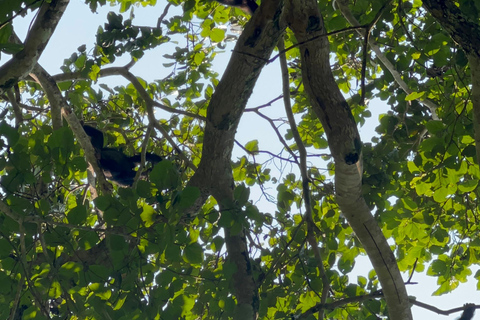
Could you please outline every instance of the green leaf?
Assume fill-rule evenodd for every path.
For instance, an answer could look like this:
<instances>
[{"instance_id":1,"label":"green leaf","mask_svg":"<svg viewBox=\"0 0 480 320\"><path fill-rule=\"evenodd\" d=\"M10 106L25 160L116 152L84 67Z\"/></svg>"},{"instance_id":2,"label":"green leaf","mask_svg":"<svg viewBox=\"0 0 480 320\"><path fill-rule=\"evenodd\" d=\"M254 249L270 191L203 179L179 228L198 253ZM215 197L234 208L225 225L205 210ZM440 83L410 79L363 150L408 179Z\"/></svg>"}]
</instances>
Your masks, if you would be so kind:
<instances>
[{"instance_id":1,"label":"green leaf","mask_svg":"<svg viewBox=\"0 0 480 320\"><path fill-rule=\"evenodd\" d=\"M433 199L437 202L441 203L445 201L447 198L449 194L449 193L448 189L444 187L441 187L434 191Z\"/></svg>"},{"instance_id":2,"label":"green leaf","mask_svg":"<svg viewBox=\"0 0 480 320\"><path fill-rule=\"evenodd\" d=\"M252 140L245 145L245 149L251 153L252 154L258 154L259 149L258 146L258 140Z\"/></svg>"},{"instance_id":3,"label":"green leaf","mask_svg":"<svg viewBox=\"0 0 480 320\"><path fill-rule=\"evenodd\" d=\"M106 196L98 196L94 201L99 210L104 211L111 205L111 202L110 197Z\"/></svg>"},{"instance_id":4,"label":"green leaf","mask_svg":"<svg viewBox=\"0 0 480 320\"><path fill-rule=\"evenodd\" d=\"M447 270L447 266L445 262L446 261L438 260L438 259L433 261L427 273L429 275L436 276L440 276L445 274Z\"/></svg>"},{"instance_id":5,"label":"green leaf","mask_svg":"<svg viewBox=\"0 0 480 320\"><path fill-rule=\"evenodd\" d=\"M250 189L248 188L243 184L240 184L235 188L234 193L234 197L237 202L240 206L242 206L246 204L249 198L250 193Z\"/></svg>"},{"instance_id":6,"label":"green leaf","mask_svg":"<svg viewBox=\"0 0 480 320\"><path fill-rule=\"evenodd\" d=\"M463 193L467 193L473 191L477 188L478 182L478 180L476 179L472 179L459 183L458 186L458 190Z\"/></svg>"},{"instance_id":7,"label":"green leaf","mask_svg":"<svg viewBox=\"0 0 480 320\"><path fill-rule=\"evenodd\" d=\"M152 196L152 190L151 185L148 181L140 180L139 180L137 184L137 186L136 190L139 196L143 198L148 198Z\"/></svg>"},{"instance_id":8,"label":"green leaf","mask_svg":"<svg viewBox=\"0 0 480 320\"><path fill-rule=\"evenodd\" d=\"M196 187L191 186L187 186L182 191L178 193L176 200L177 200L176 205L179 211L182 211L191 207L192 207L200 196L200 190Z\"/></svg>"},{"instance_id":9,"label":"green leaf","mask_svg":"<svg viewBox=\"0 0 480 320\"><path fill-rule=\"evenodd\" d=\"M436 134L441 131L445 130L445 125L440 121L430 120L432 121L427 122L425 125L428 131L433 134Z\"/></svg>"},{"instance_id":10,"label":"green leaf","mask_svg":"<svg viewBox=\"0 0 480 320\"><path fill-rule=\"evenodd\" d=\"M409 94L405 97L405 101L408 101L417 100L422 97L425 93L426 92L413 92Z\"/></svg>"},{"instance_id":11,"label":"green leaf","mask_svg":"<svg viewBox=\"0 0 480 320\"><path fill-rule=\"evenodd\" d=\"M62 289L60 283L57 281L53 281L50 285L49 289L48 294L49 297L55 299L60 297L62 293Z\"/></svg>"},{"instance_id":12,"label":"green leaf","mask_svg":"<svg viewBox=\"0 0 480 320\"><path fill-rule=\"evenodd\" d=\"M205 53L203 52L197 52L194 56L194 62L198 65L200 65L203 61L205 58Z\"/></svg>"},{"instance_id":13,"label":"green leaf","mask_svg":"<svg viewBox=\"0 0 480 320\"><path fill-rule=\"evenodd\" d=\"M193 243L186 246L183 252L183 259L187 262L191 264L199 264L203 261L204 257L203 256L204 254L202 246L201 246L197 243Z\"/></svg>"},{"instance_id":14,"label":"green leaf","mask_svg":"<svg viewBox=\"0 0 480 320\"><path fill-rule=\"evenodd\" d=\"M212 247L211 249L215 252L219 252L221 251L224 244L224 239L222 237L218 236L216 236L212 241Z\"/></svg>"},{"instance_id":15,"label":"green leaf","mask_svg":"<svg viewBox=\"0 0 480 320\"><path fill-rule=\"evenodd\" d=\"M0 44L0 51L4 52L4 53L13 55L21 51L24 47L24 46L20 44L8 43L3 43L5 44Z\"/></svg>"},{"instance_id":16,"label":"green leaf","mask_svg":"<svg viewBox=\"0 0 480 320\"><path fill-rule=\"evenodd\" d=\"M179 177L178 172L173 163L173 162L167 160L163 160L155 165L150 175L150 181L156 184L157 188L161 190L174 189L178 186L179 182Z\"/></svg>"},{"instance_id":17,"label":"green leaf","mask_svg":"<svg viewBox=\"0 0 480 320\"><path fill-rule=\"evenodd\" d=\"M13 248L9 241L8 241L4 238L0 238L0 260L9 256L13 249Z\"/></svg>"},{"instance_id":18,"label":"green leaf","mask_svg":"<svg viewBox=\"0 0 480 320\"><path fill-rule=\"evenodd\" d=\"M209 35L212 41L217 42L222 42L225 37L225 30L217 28L213 28L215 29L212 29Z\"/></svg>"},{"instance_id":19,"label":"green leaf","mask_svg":"<svg viewBox=\"0 0 480 320\"><path fill-rule=\"evenodd\" d=\"M68 222L75 225L79 225L83 224L86 220L87 216L87 210L86 206L82 205L78 205L68 212L67 216Z\"/></svg>"},{"instance_id":20,"label":"green leaf","mask_svg":"<svg viewBox=\"0 0 480 320\"><path fill-rule=\"evenodd\" d=\"M141 216L142 220L147 228L154 224L156 220L157 214L154 209L154 208L148 205L144 205L143 207L143 211L140 216Z\"/></svg>"}]
</instances>

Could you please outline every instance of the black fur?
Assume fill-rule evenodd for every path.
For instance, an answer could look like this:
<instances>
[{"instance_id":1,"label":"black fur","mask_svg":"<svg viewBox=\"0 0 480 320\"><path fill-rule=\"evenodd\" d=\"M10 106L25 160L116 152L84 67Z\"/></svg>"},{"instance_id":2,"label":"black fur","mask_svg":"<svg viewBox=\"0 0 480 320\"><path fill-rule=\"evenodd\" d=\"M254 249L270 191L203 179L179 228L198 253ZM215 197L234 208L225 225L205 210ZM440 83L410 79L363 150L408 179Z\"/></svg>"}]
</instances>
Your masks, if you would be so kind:
<instances>
[{"instance_id":1,"label":"black fur","mask_svg":"<svg viewBox=\"0 0 480 320\"><path fill-rule=\"evenodd\" d=\"M475 305L473 304L465 304L464 306L465 308L461 316L458 320L471 320L473 317L475 313Z\"/></svg>"},{"instance_id":2,"label":"black fur","mask_svg":"<svg viewBox=\"0 0 480 320\"><path fill-rule=\"evenodd\" d=\"M251 15L253 15L253 14L258 7L257 3L253 0L218 0L216 1L225 5L236 7L240 8L243 11Z\"/></svg>"},{"instance_id":3,"label":"black fur","mask_svg":"<svg viewBox=\"0 0 480 320\"><path fill-rule=\"evenodd\" d=\"M126 155L120 150L113 148L104 147L104 137L101 131L85 124L83 127L87 135L91 137L92 144L95 149L97 159L99 160L99 164L104 173L106 178L119 185L124 186L132 186L136 172L134 169L141 161L141 155L139 154L130 157ZM150 153L146 153L146 160L155 163L162 161L161 157L155 154Z\"/></svg>"}]
</instances>

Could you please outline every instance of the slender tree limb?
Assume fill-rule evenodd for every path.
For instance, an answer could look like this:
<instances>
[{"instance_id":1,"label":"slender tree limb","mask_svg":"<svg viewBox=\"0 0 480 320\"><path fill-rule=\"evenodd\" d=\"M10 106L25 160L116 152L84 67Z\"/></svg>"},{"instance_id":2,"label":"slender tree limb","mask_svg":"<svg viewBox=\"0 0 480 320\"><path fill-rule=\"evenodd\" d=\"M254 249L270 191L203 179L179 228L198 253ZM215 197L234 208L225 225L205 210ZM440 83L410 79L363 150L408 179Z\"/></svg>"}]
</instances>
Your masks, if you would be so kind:
<instances>
[{"instance_id":1,"label":"slender tree limb","mask_svg":"<svg viewBox=\"0 0 480 320\"><path fill-rule=\"evenodd\" d=\"M70 127L84 151L87 160L93 168L102 194L107 194L111 192L112 188L111 184L106 181L105 176L103 172L99 166L97 159L95 155L95 151L91 143L90 137L86 134L79 120L63 98L60 104L62 107L62 115L68 123Z\"/></svg>"},{"instance_id":2,"label":"slender tree limb","mask_svg":"<svg viewBox=\"0 0 480 320\"><path fill-rule=\"evenodd\" d=\"M378 45L374 39L370 38L368 42L369 46L375 53L375 55L385 67L391 74L397 83L407 95L412 93L414 91L411 90L403 79L401 74L396 70L394 66L383 53ZM360 24L356 18L354 17L349 8L347 2L344 0L338 0L336 2L343 15L352 26L359 26ZM417 101L420 103L429 109L433 120L439 120L436 110L438 107L435 103L427 99ZM361 29L357 29L357 31L361 36L365 35L361 33Z\"/></svg>"},{"instance_id":3,"label":"slender tree limb","mask_svg":"<svg viewBox=\"0 0 480 320\"><path fill-rule=\"evenodd\" d=\"M168 3L165 7L163 12L159 18L158 17L157 24L157 29L161 29L161 24L168 13L170 7L172 3Z\"/></svg>"},{"instance_id":4,"label":"slender tree limb","mask_svg":"<svg viewBox=\"0 0 480 320\"><path fill-rule=\"evenodd\" d=\"M34 5L38 2L43 0L35 0L19 10L9 18L5 20L0 23L0 30L16 18L21 15L23 15L27 14L28 10Z\"/></svg>"},{"instance_id":5,"label":"slender tree limb","mask_svg":"<svg viewBox=\"0 0 480 320\"><path fill-rule=\"evenodd\" d=\"M22 292L25 280L25 273L21 273L21 276L17 285L17 288L15 298L11 311L10 315L9 320L15 320L15 319L17 315L17 311Z\"/></svg>"},{"instance_id":6,"label":"slender tree limb","mask_svg":"<svg viewBox=\"0 0 480 320\"><path fill-rule=\"evenodd\" d=\"M68 123L85 153L87 160L92 167L97 177L100 188L103 193L109 193L111 189L111 185L107 182L103 173L98 164L94 149L89 138L83 129L82 125L76 116L72 111L53 78L39 65L34 67L32 76L41 84L45 91L50 102L52 117L52 123L56 118L54 126L61 126L61 117L63 116Z\"/></svg>"},{"instance_id":7,"label":"slender tree limb","mask_svg":"<svg viewBox=\"0 0 480 320\"><path fill-rule=\"evenodd\" d=\"M298 164L298 162L297 161L288 159L289 158L282 157L269 151L263 150L259 150L255 152L261 154L262 153L270 155L273 158L275 158L286 162ZM245 151L247 154L251 154L251 152L246 149L241 143L236 140L235 139L235 144Z\"/></svg>"},{"instance_id":8,"label":"slender tree limb","mask_svg":"<svg viewBox=\"0 0 480 320\"><path fill-rule=\"evenodd\" d=\"M464 311L467 308L471 308L480 309L480 305L469 305L446 310L443 310L431 305L424 303L412 298L410 301L413 305L417 306L436 313L438 314L445 315L449 315L453 313Z\"/></svg>"},{"instance_id":9,"label":"slender tree limb","mask_svg":"<svg viewBox=\"0 0 480 320\"><path fill-rule=\"evenodd\" d=\"M146 155L148 143L149 140L153 129L153 125L150 123L147 127L146 133L141 146L141 162L134 178L133 188L135 189L137 185L138 181L142 175L143 169L145 166L146 159Z\"/></svg>"},{"instance_id":10,"label":"slender tree limb","mask_svg":"<svg viewBox=\"0 0 480 320\"><path fill-rule=\"evenodd\" d=\"M381 291L377 291L370 294L359 296L352 297L335 301L331 303L317 304L300 315L297 319L307 319L311 315L322 310L332 310L349 304L356 303L377 298L384 296Z\"/></svg>"},{"instance_id":11,"label":"slender tree limb","mask_svg":"<svg viewBox=\"0 0 480 320\"><path fill-rule=\"evenodd\" d=\"M51 116L53 129L57 130L62 127L61 104L64 99L59 88L58 87L56 82L50 74L41 66L38 63L33 69L30 75L37 83L41 85L44 90L49 101L50 105Z\"/></svg>"},{"instance_id":12,"label":"slender tree limb","mask_svg":"<svg viewBox=\"0 0 480 320\"><path fill-rule=\"evenodd\" d=\"M326 303L329 293L330 287L330 283L325 270L315 234L316 226L313 219L311 198L310 181L307 171L307 152L297 128L295 119L292 110L290 98L290 91L288 67L285 53L280 55L280 62L282 73L282 89L283 93L285 110L295 142L299 151L299 155L300 161L299 166L302 178L302 183L303 197L305 205L305 213L304 217L307 224L307 240L312 248L320 275L322 282L321 304ZM279 52L285 49L283 38L278 43ZM318 319L324 319L324 309L319 310Z\"/></svg>"},{"instance_id":13,"label":"slender tree limb","mask_svg":"<svg viewBox=\"0 0 480 320\"><path fill-rule=\"evenodd\" d=\"M257 114L264 119L269 122L270 125L274 131L277 136L277 137L281 143L294 160L294 162L298 164L299 166L298 158L294 151L292 150L276 126L272 119L271 119L262 113L257 109L252 110Z\"/></svg>"},{"instance_id":14,"label":"slender tree limb","mask_svg":"<svg viewBox=\"0 0 480 320\"><path fill-rule=\"evenodd\" d=\"M15 118L15 127L17 128L19 127L21 122L23 122L23 116L19 102L16 95L13 88L11 88L7 90L7 95L8 99L12 106L14 112Z\"/></svg>"},{"instance_id":15,"label":"slender tree limb","mask_svg":"<svg viewBox=\"0 0 480 320\"><path fill-rule=\"evenodd\" d=\"M334 31L324 34L315 36L306 40L297 43L281 51L267 61L270 63L276 60L280 55L285 53L293 49L301 46L311 41L313 41L317 40L321 38L327 38L330 36L349 32L353 30L362 30L368 27L366 26L351 26L353 27L348 27L340 30Z\"/></svg>"},{"instance_id":16,"label":"slender tree limb","mask_svg":"<svg viewBox=\"0 0 480 320\"><path fill-rule=\"evenodd\" d=\"M157 105L158 103L152 99L150 97L137 78L125 68L123 68L122 75L126 77L133 85L137 90L142 98L144 99L146 107L149 126L152 126L159 131L162 135L170 144L175 150L180 157L187 165L189 167L195 171L196 167L177 145L175 142L166 131L155 118L154 111L153 107ZM178 110L180 114L188 115L187 116L201 117L184 111ZM169 109L170 111L175 109L164 107Z\"/></svg>"},{"instance_id":17,"label":"slender tree limb","mask_svg":"<svg viewBox=\"0 0 480 320\"><path fill-rule=\"evenodd\" d=\"M18 223L20 222L22 217L10 209L9 205L7 205L4 201L0 201L0 211L8 217Z\"/></svg>"},{"instance_id":18,"label":"slender tree limb","mask_svg":"<svg viewBox=\"0 0 480 320\"><path fill-rule=\"evenodd\" d=\"M135 75L132 74L129 70L129 65L122 67L113 67L107 68L100 70L98 77L116 76L120 75L129 80L139 93L142 99L153 106L161 109L170 113L180 114L194 118L200 120L205 121L204 117L190 112L178 109L173 109L158 102L153 100L145 89ZM53 76L53 79L59 82L68 81L76 79L86 78L79 72L66 73Z\"/></svg>"}]
</instances>

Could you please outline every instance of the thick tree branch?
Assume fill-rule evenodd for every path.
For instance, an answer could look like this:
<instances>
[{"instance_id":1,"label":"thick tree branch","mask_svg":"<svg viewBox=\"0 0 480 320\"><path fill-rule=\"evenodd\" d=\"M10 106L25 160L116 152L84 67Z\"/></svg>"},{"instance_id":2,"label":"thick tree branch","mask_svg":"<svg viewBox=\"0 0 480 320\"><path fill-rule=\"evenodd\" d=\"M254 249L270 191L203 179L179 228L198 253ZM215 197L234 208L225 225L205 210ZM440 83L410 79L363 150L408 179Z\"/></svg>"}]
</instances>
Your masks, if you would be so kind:
<instances>
[{"instance_id":1,"label":"thick tree branch","mask_svg":"<svg viewBox=\"0 0 480 320\"><path fill-rule=\"evenodd\" d=\"M464 15L453 1L449 0L423 0L423 5L432 16L436 19L455 42L459 44L468 55L472 54L480 58L480 27L478 24L471 21Z\"/></svg>"},{"instance_id":2,"label":"thick tree branch","mask_svg":"<svg viewBox=\"0 0 480 320\"><path fill-rule=\"evenodd\" d=\"M362 195L361 185L362 181L362 174L361 143L356 125L350 109L343 96L339 90L330 68L329 55L329 43L327 38L318 36L326 33L316 0L288 0L286 8L287 21L298 41L305 44L300 46L302 73L305 89L309 96L313 110L321 122L326 133L330 149L335 162L335 175L336 197L339 207L363 245L376 271L387 301L390 319L397 320L403 320L412 319L406 290L394 256L381 230L372 215ZM314 37L318 38L314 41L307 41Z\"/></svg>"},{"instance_id":3,"label":"thick tree branch","mask_svg":"<svg viewBox=\"0 0 480 320\"><path fill-rule=\"evenodd\" d=\"M230 210L232 214L241 214L240 210L235 210L233 193L234 183L231 165L231 156L237 127L253 88L263 67L267 62L278 40L284 29L280 18L283 6L283 1L275 0L264 0L249 22L238 40L227 68L213 95L208 108L202 156L198 169L190 181L189 185L198 187L202 195L198 202L203 201L210 195L214 196L219 203L221 211ZM252 271L245 238L244 231L236 232L226 229L225 233L227 250L230 261L236 265L237 271L234 276L234 285L237 302L234 319L255 319L258 308L257 287L252 276Z\"/></svg>"},{"instance_id":4,"label":"thick tree branch","mask_svg":"<svg viewBox=\"0 0 480 320\"><path fill-rule=\"evenodd\" d=\"M0 93L11 87L21 79L28 75L28 74L36 64L47 44L68 4L70 0L53 0L50 2L45 1L38 11L37 17L24 43L24 48L16 54L0 68Z\"/></svg>"}]
</instances>

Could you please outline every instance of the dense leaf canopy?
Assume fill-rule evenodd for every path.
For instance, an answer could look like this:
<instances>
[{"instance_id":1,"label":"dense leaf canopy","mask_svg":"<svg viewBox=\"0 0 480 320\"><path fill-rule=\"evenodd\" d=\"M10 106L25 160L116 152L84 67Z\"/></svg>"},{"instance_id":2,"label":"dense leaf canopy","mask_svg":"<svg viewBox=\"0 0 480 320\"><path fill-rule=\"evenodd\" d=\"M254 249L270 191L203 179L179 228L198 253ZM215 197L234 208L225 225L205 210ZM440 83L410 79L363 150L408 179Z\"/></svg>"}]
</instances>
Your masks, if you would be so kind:
<instances>
[{"instance_id":1,"label":"dense leaf canopy","mask_svg":"<svg viewBox=\"0 0 480 320\"><path fill-rule=\"evenodd\" d=\"M38 61L69 4L68 0L0 1L0 319L379 319L411 319L409 306L418 302L407 296L402 276L423 273L437 278L436 295L449 294L474 273L480 261L479 197L480 117L480 7L476 1L377 1L263 0L253 16L213 1L85 0L93 14L105 5L115 5L98 28L95 44L78 43L78 49L68 57L53 57L64 62L59 74L48 73ZM118 186L106 180L94 149L81 124L93 126L105 133L105 144L128 155L143 154L133 187ZM266 85L257 80L265 65L279 65L282 74L277 91L246 106L254 88ZM152 75L154 82L143 79L132 70L151 51L166 76ZM248 143L236 137L239 121L244 113L256 119L251 129L258 137ZM380 114L372 142L361 142L357 130L373 114ZM134 17L140 7L161 8L157 25L146 25ZM359 258L367 254L375 270L357 278L349 276ZM31 12L31 26L24 40L17 35L13 22ZM215 68L221 52L232 50L230 61L221 79ZM157 164L145 163L145 151L164 158ZM261 124L277 142L273 143L255 131ZM123 85L110 79L121 76ZM232 157L234 146L241 155Z\"/></svg>"}]
</instances>

